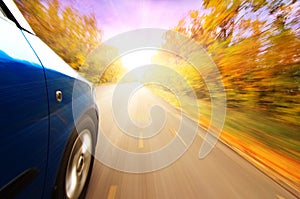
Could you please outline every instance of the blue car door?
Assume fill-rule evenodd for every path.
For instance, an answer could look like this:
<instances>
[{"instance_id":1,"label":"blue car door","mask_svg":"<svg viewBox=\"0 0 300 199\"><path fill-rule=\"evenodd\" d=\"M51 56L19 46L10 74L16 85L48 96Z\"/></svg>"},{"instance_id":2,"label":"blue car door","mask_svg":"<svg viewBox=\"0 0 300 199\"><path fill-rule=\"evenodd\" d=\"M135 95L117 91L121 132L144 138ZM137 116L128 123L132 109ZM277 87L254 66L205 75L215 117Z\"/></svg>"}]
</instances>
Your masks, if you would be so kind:
<instances>
[{"instance_id":1,"label":"blue car door","mask_svg":"<svg viewBox=\"0 0 300 199\"><path fill-rule=\"evenodd\" d=\"M7 13L2 8L0 11L0 159L0 198L28 198L33 199L42 197L45 181L47 162L49 128L47 90L45 79L44 70L32 48L23 35L24 34L16 24L7 17Z\"/></svg>"}]
</instances>

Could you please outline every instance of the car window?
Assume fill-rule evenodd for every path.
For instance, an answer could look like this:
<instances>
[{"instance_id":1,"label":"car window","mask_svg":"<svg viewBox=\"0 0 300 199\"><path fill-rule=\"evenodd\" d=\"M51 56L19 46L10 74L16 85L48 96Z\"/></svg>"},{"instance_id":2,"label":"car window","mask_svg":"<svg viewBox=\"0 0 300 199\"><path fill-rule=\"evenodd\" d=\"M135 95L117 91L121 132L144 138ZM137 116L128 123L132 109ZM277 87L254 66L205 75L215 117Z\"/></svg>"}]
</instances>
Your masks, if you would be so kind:
<instances>
[{"instance_id":1,"label":"car window","mask_svg":"<svg viewBox=\"0 0 300 199\"><path fill-rule=\"evenodd\" d=\"M5 11L7 10L3 10L8 14L9 11L9 13L11 16L8 17L13 21L21 28L33 34L35 34L34 33L30 26L20 11L15 3L11 0L3 0L4 3L8 10L7 9L8 12Z\"/></svg>"},{"instance_id":2,"label":"car window","mask_svg":"<svg viewBox=\"0 0 300 199\"><path fill-rule=\"evenodd\" d=\"M5 14L1 7L0 8L0 17L5 17Z\"/></svg>"},{"instance_id":3,"label":"car window","mask_svg":"<svg viewBox=\"0 0 300 199\"><path fill-rule=\"evenodd\" d=\"M13 16L8 9L4 2L0 0L0 18L5 19L3 20L9 21L17 25L17 23Z\"/></svg>"},{"instance_id":4,"label":"car window","mask_svg":"<svg viewBox=\"0 0 300 199\"><path fill-rule=\"evenodd\" d=\"M15 23L18 27L31 33L31 34L35 34L34 33L30 26L27 22L23 15L21 13L18 9L15 3L11 0L2 0L4 1L0 1L1 10L2 14ZM0 15L1 17L1 13Z\"/></svg>"}]
</instances>

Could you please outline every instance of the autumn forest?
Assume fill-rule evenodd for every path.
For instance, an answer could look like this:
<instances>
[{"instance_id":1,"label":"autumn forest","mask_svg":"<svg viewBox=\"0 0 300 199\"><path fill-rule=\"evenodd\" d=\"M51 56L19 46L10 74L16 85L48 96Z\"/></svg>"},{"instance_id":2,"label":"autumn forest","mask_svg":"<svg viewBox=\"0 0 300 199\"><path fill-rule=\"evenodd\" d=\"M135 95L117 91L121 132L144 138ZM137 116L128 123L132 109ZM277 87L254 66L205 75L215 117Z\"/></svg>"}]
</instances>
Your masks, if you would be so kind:
<instances>
[{"instance_id":1,"label":"autumn forest","mask_svg":"<svg viewBox=\"0 0 300 199\"><path fill-rule=\"evenodd\" d=\"M255 0L251 1L239 0L228 1L208 0L199 1L199 7L189 11L174 27L164 34L165 46L172 46L180 51L192 53L192 49L186 49L182 43L174 38L170 32L175 32L195 41L209 54L220 71L226 94L227 104L227 115L221 139L232 147L238 148L243 156L251 157L270 168L274 175L296 190L300 191L300 175L298 170L300 166L300 7L299 1L265 0ZM14 0L30 24L36 34L72 67L96 85L111 83L116 83L128 69L122 67L122 62L118 60L111 64L103 74L99 74L112 58L118 56L118 49L112 46L105 46L105 48L96 49L103 41L102 35L104 31L97 25L102 23L95 17L94 13L82 13L70 5L66 5L58 0ZM202 112L200 118L192 118L205 127L210 123L210 95L203 79L189 64L173 55L158 51L152 58L153 62L158 62L172 68L188 80L196 94ZM156 88L155 93L177 107L176 100L165 88ZM170 79L170 83L176 88L176 81ZM193 116L193 110L183 110Z\"/></svg>"}]
</instances>

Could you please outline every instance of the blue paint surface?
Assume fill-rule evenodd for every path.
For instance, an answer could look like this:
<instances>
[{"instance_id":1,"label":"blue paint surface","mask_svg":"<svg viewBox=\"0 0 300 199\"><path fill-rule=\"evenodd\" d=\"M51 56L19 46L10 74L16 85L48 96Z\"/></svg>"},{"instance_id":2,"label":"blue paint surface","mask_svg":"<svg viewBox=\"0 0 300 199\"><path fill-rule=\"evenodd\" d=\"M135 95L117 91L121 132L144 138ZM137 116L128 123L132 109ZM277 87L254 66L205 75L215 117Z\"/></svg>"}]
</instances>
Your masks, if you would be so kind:
<instances>
[{"instance_id":1,"label":"blue paint surface","mask_svg":"<svg viewBox=\"0 0 300 199\"><path fill-rule=\"evenodd\" d=\"M52 69L57 67L50 66L49 63L56 63L47 59L47 53L53 53L49 48L48 52L44 50L39 51L39 47L28 42L34 39L36 43L41 42L37 37L31 35L31 39L29 40L26 35L27 33L23 32L14 25L0 18L0 127L0 189L16 178L18 175L31 168L38 168L38 176L15 198L50 198L53 190L60 163L62 160L64 149L71 134L75 129L75 124L82 117L84 113L91 109L96 109L94 100L92 96L90 84L74 77L74 73L69 74L60 71L70 71L69 69L57 71ZM56 90L61 90L63 94L63 98L62 102L57 102L55 96ZM57 63L61 63L60 59L57 55ZM61 67L69 67L65 65Z\"/></svg>"}]
</instances>

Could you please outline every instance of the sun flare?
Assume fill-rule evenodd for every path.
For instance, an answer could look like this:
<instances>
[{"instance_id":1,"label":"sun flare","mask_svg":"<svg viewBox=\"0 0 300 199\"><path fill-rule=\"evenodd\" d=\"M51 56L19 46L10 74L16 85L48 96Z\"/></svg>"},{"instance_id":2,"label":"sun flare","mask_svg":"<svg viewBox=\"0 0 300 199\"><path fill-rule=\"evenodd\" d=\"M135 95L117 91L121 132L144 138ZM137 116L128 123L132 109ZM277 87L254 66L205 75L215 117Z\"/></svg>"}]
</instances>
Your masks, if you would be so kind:
<instances>
[{"instance_id":1,"label":"sun flare","mask_svg":"<svg viewBox=\"0 0 300 199\"><path fill-rule=\"evenodd\" d=\"M121 58L123 65L127 70L131 70L138 67L150 64L152 63L152 57L158 52L155 50L138 50L140 51L135 51L125 55Z\"/></svg>"}]
</instances>

